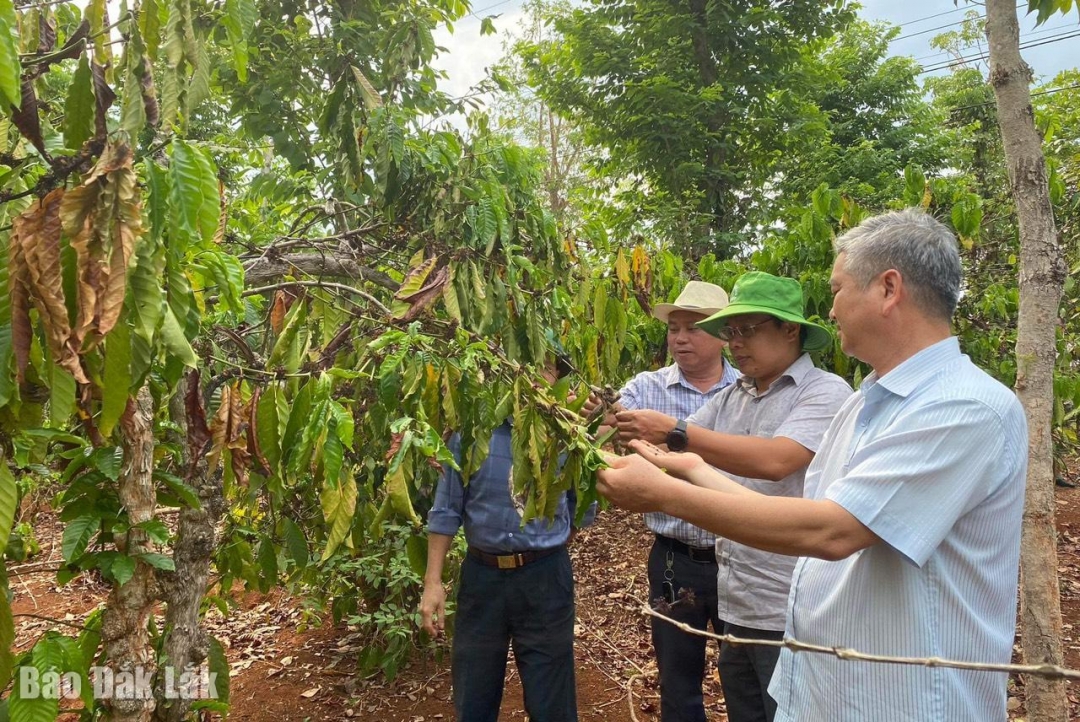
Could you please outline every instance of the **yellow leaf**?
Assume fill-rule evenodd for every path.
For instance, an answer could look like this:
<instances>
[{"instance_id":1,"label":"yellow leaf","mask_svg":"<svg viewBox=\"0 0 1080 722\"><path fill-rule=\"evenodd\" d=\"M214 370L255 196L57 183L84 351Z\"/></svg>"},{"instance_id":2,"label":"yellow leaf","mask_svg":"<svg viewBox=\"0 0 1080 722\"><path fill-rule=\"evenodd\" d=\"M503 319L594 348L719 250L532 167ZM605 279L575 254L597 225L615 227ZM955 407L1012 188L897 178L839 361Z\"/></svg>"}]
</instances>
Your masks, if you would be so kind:
<instances>
[{"instance_id":1,"label":"yellow leaf","mask_svg":"<svg viewBox=\"0 0 1080 722\"><path fill-rule=\"evenodd\" d=\"M437 258L433 257L416 265L410 262L410 268L394 296L390 309L392 318L402 318L409 310L411 305L407 300L422 289L425 282L437 263ZM418 257L422 258L422 250L413 258L414 262Z\"/></svg>"},{"instance_id":2,"label":"yellow leaf","mask_svg":"<svg viewBox=\"0 0 1080 722\"><path fill-rule=\"evenodd\" d=\"M631 283L631 277L630 268L622 249L620 248L618 251L615 263L615 267L616 275L619 280L624 286L629 287Z\"/></svg>"}]
</instances>

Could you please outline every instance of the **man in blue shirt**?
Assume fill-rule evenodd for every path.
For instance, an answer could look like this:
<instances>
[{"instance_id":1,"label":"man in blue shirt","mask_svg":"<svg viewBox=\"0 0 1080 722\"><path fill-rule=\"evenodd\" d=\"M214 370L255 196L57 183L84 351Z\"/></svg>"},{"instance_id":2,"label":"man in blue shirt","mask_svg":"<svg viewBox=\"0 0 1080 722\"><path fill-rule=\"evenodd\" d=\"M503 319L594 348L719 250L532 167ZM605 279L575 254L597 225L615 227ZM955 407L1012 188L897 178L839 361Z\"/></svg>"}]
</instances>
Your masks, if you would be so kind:
<instances>
[{"instance_id":1,"label":"man in blue shirt","mask_svg":"<svg viewBox=\"0 0 1080 722\"><path fill-rule=\"evenodd\" d=\"M511 423L507 421L493 431L487 458L465 486L459 472L444 466L428 521L428 561L420 610L423 628L432 636L444 631L445 592L442 575L445 557L459 528L463 526L469 550L461 568L452 653L452 674L455 711L460 722L496 722L502 698L508 649L512 645L523 688L526 711L533 722L575 722L577 718L573 647L575 612L573 575L567 545L574 535L575 497L571 491L562 495L554 519L533 519L522 527L520 511L511 494ZM457 435L448 444L457 459L462 455ZM590 524L596 507L587 512L584 523Z\"/></svg>"},{"instance_id":2,"label":"man in blue shirt","mask_svg":"<svg viewBox=\"0 0 1080 722\"><path fill-rule=\"evenodd\" d=\"M837 257L830 282L834 296L831 316L838 322L842 349L875 369L838 413L806 475L804 499L766 497L733 483L692 454L665 453L635 441L636 455L612 459L612 468L601 472L599 489L618 504L638 511L663 510L750 546L799 557L788 601L786 634L801 641L871 653L1009 663L1014 639L1020 537L1027 458L1027 421L1015 395L963 357L949 327L961 288L961 268L956 238L942 224L916 209L869 218L836 242ZM980 722L1006 719L1006 674L932 667L872 664L824 655L794 654L784 649L768 691L778 703L777 721L788 722L891 720L903 722Z\"/></svg>"}]
</instances>

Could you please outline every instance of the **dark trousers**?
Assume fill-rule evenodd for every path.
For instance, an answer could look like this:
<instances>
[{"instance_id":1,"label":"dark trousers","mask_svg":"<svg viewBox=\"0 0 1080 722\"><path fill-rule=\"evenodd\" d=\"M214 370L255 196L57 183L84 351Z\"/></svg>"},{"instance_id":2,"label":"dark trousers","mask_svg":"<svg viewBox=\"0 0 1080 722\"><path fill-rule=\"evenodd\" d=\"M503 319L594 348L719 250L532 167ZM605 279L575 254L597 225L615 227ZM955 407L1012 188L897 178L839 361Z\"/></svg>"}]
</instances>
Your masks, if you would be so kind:
<instances>
[{"instance_id":1,"label":"dark trousers","mask_svg":"<svg viewBox=\"0 0 1080 722\"><path fill-rule=\"evenodd\" d=\"M728 716L729 722L773 722L778 704L767 692L780 652L780 647L753 645L736 645L725 642L721 645L718 665ZM724 634L744 638L782 640L785 633L778 631L760 630L727 623L724 626Z\"/></svg>"},{"instance_id":2,"label":"dark trousers","mask_svg":"<svg viewBox=\"0 0 1080 722\"><path fill-rule=\"evenodd\" d=\"M705 671L706 638L689 634L666 622L652 617L652 637L658 665L661 697L661 722L706 722L702 688ZM720 633L724 625L717 615L717 564L692 561L686 553L672 550L659 536L651 549L648 564L648 574L651 600L665 596L664 582L669 554L674 577L672 584L676 595L681 587L693 590L695 599L692 605L683 600L673 606L667 616L705 631L711 621L714 632Z\"/></svg>"},{"instance_id":3,"label":"dark trousers","mask_svg":"<svg viewBox=\"0 0 1080 722\"><path fill-rule=\"evenodd\" d=\"M568 552L563 550L517 569L502 570L484 565L469 555L463 563L458 591L452 652L453 698L458 722L497 722L503 694L508 648L512 645L524 692L524 705L531 722L577 722L573 645L575 614L572 571Z\"/></svg>"}]
</instances>

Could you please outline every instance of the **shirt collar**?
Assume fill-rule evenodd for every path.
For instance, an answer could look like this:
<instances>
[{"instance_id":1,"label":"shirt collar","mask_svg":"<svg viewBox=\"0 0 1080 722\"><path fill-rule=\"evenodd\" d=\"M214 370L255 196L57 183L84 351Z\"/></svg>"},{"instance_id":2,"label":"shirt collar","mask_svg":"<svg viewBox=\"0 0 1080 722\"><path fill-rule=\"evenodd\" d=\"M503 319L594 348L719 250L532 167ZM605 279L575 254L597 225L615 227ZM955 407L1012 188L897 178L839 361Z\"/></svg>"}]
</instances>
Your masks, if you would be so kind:
<instances>
[{"instance_id":1,"label":"shirt collar","mask_svg":"<svg viewBox=\"0 0 1080 722\"><path fill-rule=\"evenodd\" d=\"M935 374L946 364L961 356L957 337L951 336L923 349L907 359L880 378L875 371L866 377L860 388L864 393L876 385L901 397L906 397Z\"/></svg>"},{"instance_id":2,"label":"shirt collar","mask_svg":"<svg viewBox=\"0 0 1080 722\"><path fill-rule=\"evenodd\" d=\"M727 378L730 368L726 359L723 359L723 370L721 376L715 384L706 391L702 392L695 386L686 379L676 362L663 369L664 375L662 379L665 387L669 388L672 386L679 385L703 393L708 393L714 390L725 387L728 383Z\"/></svg>"},{"instance_id":3,"label":"shirt collar","mask_svg":"<svg viewBox=\"0 0 1080 722\"><path fill-rule=\"evenodd\" d=\"M799 358L782 373L777 378L769 388L772 389L776 383L785 377L790 378L796 386L801 385L809 372L815 368L809 354L804 352ZM756 392L756 383L754 378L744 375L738 379L737 383L745 390L752 390Z\"/></svg>"}]
</instances>

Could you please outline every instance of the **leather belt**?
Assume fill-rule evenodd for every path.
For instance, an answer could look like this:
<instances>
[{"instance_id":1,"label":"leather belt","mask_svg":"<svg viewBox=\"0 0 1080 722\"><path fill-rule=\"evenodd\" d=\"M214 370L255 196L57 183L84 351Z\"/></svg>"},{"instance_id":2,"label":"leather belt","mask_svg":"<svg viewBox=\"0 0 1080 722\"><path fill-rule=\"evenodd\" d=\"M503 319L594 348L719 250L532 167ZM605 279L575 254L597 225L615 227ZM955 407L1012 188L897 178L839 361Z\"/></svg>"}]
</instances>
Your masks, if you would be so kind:
<instances>
[{"instance_id":1,"label":"leather belt","mask_svg":"<svg viewBox=\"0 0 1080 722\"><path fill-rule=\"evenodd\" d=\"M485 552L474 547L468 547L468 554L485 565L505 570L518 568L561 551L566 547L561 545L553 548L502 554L496 554Z\"/></svg>"},{"instance_id":2,"label":"leather belt","mask_svg":"<svg viewBox=\"0 0 1080 722\"><path fill-rule=\"evenodd\" d=\"M681 553L690 558L691 562L702 563L717 564L715 551L715 547L709 547L703 548L691 546L679 540L664 535L656 534L657 541L673 551Z\"/></svg>"}]
</instances>

